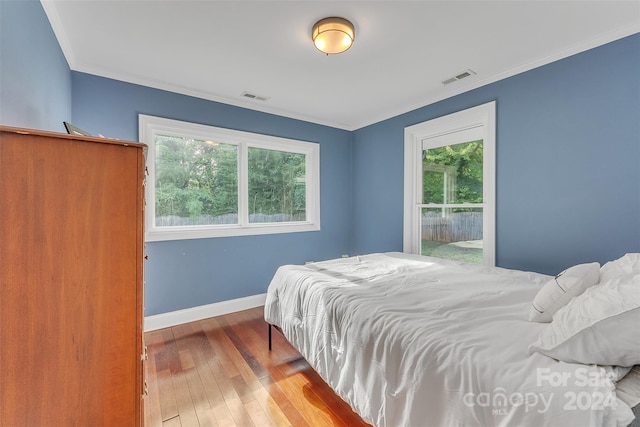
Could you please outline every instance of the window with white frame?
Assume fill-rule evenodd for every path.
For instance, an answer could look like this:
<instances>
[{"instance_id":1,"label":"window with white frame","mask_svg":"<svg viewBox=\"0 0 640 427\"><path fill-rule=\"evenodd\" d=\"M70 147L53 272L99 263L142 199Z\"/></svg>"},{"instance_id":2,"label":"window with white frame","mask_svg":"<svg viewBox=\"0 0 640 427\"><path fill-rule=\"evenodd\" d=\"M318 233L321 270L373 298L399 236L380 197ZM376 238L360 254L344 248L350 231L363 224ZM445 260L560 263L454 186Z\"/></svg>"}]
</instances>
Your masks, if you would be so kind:
<instances>
[{"instance_id":1,"label":"window with white frame","mask_svg":"<svg viewBox=\"0 0 640 427\"><path fill-rule=\"evenodd\" d=\"M146 241L153 241L312 231L320 229L319 170L319 144L221 128L139 114L140 141L148 145L147 163L148 175L146 185Z\"/></svg>"},{"instance_id":2,"label":"window with white frame","mask_svg":"<svg viewBox=\"0 0 640 427\"><path fill-rule=\"evenodd\" d=\"M495 101L405 128L405 167L404 252L413 253L491 266L495 265Z\"/></svg>"}]
</instances>

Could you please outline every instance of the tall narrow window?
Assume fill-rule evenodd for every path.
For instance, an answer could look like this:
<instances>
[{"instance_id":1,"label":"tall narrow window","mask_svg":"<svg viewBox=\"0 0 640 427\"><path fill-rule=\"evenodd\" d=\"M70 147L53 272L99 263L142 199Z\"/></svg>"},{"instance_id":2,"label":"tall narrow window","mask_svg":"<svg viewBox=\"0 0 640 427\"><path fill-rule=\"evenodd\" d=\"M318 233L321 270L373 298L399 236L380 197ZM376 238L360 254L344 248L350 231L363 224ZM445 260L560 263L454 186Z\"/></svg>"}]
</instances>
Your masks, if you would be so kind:
<instances>
[{"instance_id":1,"label":"tall narrow window","mask_svg":"<svg viewBox=\"0 0 640 427\"><path fill-rule=\"evenodd\" d=\"M404 251L477 264L495 265L494 222L494 182L495 132L494 128L495 102L436 119L407 128L405 132L405 202Z\"/></svg>"},{"instance_id":2,"label":"tall narrow window","mask_svg":"<svg viewBox=\"0 0 640 427\"><path fill-rule=\"evenodd\" d=\"M420 206L420 254L481 264L483 256L483 140L479 139L447 145L446 141L436 137L423 140L423 149L422 198ZM460 140L469 139L468 130L461 135L449 134ZM482 128L475 128L471 131L478 131Z\"/></svg>"},{"instance_id":3,"label":"tall narrow window","mask_svg":"<svg viewBox=\"0 0 640 427\"><path fill-rule=\"evenodd\" d=\"M149 146L147 161L149 174L146 184L147 201L146 210L146 240L151 241L242 235L281 233L318 230L320 226L319 189L319 144L225 129L149 116L140 115L140 140Z\"/></svg>"}]
</instances>

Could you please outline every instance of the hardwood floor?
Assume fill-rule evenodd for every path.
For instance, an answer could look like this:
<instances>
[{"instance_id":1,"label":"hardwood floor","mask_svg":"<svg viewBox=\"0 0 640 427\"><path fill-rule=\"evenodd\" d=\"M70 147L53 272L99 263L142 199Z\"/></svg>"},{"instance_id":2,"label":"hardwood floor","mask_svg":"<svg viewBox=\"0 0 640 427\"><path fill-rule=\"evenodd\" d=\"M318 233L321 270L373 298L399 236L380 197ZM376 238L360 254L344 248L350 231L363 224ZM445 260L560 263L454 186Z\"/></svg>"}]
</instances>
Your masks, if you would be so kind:
<instances>
[{"instance_id":1,"label":"hardwood floor","mask_svg":"<svg viewBox=\"0 0 640 427\"><path fill-rule=\"evenodd\" d=\"M263 317L263 307L253 309L146 333L145 338L148 351L146 374L148 394L145 400L145 427L249 426L369 426L339 398L278 331L273 330L273 351L268 350L268 329Z\"/></svg>"}]
</instances>

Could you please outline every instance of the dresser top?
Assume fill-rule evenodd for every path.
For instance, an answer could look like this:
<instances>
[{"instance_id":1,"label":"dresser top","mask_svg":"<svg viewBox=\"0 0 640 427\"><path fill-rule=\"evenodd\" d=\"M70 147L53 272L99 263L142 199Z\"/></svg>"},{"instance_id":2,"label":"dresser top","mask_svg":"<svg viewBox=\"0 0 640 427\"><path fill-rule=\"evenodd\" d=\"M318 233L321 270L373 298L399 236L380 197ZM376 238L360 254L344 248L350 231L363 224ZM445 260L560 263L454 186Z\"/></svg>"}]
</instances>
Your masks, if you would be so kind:
<instances>
[{"instance_id":1,"label":"dresser top","mask_svg":"<svg viewBox=\"0 0 640 427\"><path fill-rule=\"evenodd\" d=\"M75 135L39 130L30 129L6 126L0 126L0 143L4 137L3 135L8 133L15 134L37 136L70 140L74 140L107 144L147 148L146 144L101 137L86 136L80 135Z\"/></svg>"}]
</instances>

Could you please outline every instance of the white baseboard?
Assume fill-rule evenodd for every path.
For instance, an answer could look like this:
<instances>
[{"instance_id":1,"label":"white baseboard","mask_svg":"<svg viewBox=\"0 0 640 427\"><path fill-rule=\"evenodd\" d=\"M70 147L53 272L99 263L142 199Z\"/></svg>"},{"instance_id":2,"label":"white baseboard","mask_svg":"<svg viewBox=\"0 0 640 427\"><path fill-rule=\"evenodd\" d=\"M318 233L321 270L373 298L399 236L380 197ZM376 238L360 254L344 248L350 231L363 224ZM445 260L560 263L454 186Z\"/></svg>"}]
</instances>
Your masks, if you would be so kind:
<instances>
[{"instance_id":1,"label":"white baseboard","mask_svg":"<svg viewBox=\"0 0 640 427\"><path fill-rule=\"evenodd\" d=\"M146 332L165 328L181 324L240 311L264 305L266 298L266 293L256 295L204 305L176 311L149 316L144 317L144 331Z\"/></svg>"}]
</instances>

